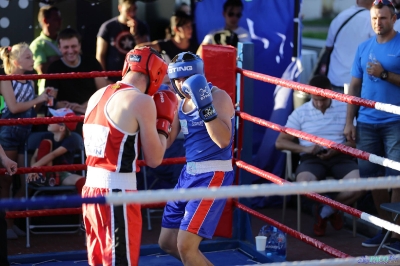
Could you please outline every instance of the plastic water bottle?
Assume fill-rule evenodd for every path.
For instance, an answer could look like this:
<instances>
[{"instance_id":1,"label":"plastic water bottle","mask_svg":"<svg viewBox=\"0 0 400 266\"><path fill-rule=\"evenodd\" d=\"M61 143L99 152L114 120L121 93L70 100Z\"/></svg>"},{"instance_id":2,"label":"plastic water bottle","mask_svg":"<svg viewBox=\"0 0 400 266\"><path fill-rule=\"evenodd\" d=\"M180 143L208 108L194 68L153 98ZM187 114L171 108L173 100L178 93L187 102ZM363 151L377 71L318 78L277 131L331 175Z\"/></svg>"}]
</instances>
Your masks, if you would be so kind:
<instances>
[{"instance_id":1,"label":"plastic water bottle","mask_svg":"<svg viewBox=\"0 0 400 266\"><path fill-rule=\"evenodd\" d=\"M273 226L269 225L264 225L260 230L258 235L261 236L267 236L267 240L269 238L273 230Z\"/></svg>"},{"instance_id":2,"label":"plastic water bottle","mask_svg":"<svg viewBox=\"0 0 400 266\"><path fill-rule=\"evenodd\" d=\"M370 52L368 60L367 68L371 67L370 66L370 64L376 64L377 62L376 58L374 53ZM370 80L374 82L378 81L380 79L372 75L368 74Z\"/></svg>"},{"instance_id":3,"label":"plastic water bottle","mask_svg":"<svg viewBox=\"0 0 400 266\"><path fill-rule=\"evenodd\" d=\"M266 250L266 254L270 253L283 258L286 258L286 234L275 227L271 226L270 226L272 231L267 239Z\"/></svg>"}]
</instances>

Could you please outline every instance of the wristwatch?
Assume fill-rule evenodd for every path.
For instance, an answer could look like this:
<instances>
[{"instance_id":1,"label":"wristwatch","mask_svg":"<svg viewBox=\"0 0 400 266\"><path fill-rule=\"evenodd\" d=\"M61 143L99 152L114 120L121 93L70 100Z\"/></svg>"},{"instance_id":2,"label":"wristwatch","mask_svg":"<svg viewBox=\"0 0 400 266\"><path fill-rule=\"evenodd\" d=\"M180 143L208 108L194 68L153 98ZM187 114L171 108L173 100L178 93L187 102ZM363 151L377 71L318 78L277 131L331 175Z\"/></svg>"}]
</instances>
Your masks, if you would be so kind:
<instances>
[{"instance_id":1,"label":"wristwatch","mask_svg":"<svg viewBox=\"0 0 400 266\"><path fill-rule=\"evenodd\" d=\"M388 71L387 70L383 70L380 75L380 77L382 80L386 80L388 77Z\"/></svg>"}]
</instances>

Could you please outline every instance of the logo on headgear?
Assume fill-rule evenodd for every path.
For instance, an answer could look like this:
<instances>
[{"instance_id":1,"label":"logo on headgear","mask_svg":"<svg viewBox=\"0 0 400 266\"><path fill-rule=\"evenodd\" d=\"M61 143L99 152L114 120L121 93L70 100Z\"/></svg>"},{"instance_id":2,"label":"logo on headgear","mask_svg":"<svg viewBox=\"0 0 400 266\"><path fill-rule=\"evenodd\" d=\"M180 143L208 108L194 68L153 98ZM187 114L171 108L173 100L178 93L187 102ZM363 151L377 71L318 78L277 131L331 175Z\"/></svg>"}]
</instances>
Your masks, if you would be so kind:
<instances>
[{"instance_id":1,"label":"logo on headgear","mask_svg":"<svg viewBox=\"0 0 400 266\"><path fill-rule=\"evenodd\" d=\"M130 55L129 57L129 61L132 62L140 62L141 60L141 55L137 55L133 54L135 55Z\"/></svg>"}]
</instances>

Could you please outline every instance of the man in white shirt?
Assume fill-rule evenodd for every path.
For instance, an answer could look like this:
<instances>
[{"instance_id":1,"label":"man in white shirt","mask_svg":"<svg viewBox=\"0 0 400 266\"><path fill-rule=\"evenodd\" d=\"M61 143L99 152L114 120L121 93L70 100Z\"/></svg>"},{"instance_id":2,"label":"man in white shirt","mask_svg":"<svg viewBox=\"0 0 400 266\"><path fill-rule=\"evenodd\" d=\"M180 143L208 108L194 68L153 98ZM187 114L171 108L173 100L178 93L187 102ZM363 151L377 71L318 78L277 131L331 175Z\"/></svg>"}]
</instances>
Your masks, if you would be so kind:
<instances>
[{"instance_id":1,"label":"man in white shirt","mask_svg":"<svg viewBox=\"0 0 400 266\"><path fill-rule=\"evenodd\" d=\"M372 7L373 0L357 0L357 4L339 13L333 20L330 25L326 42L326 49L333 50L331 54L329 66L327 75L332 84L333 90L339 92L344 93L344 84L351 82L351 76L350 72L356 51L359 44L373 36L375 36L375 34L371 27L370 16L370 12L367 11ZM350 19L346 25L341 29L335 41L334 40L337 33L344 22L359 10L363 10Z\"/></svg>"},{"instance_id":2,"label":"man in white shirt","mask_svg":"<svg viewBox=\"0 0 400 266\"><path fill-rule=\"evenodd\" d=\"M230 43L221 43L221 40L215 40L216 33L218 36L222 35L226 35L225 37L233 39L229 34L236 34L239 42L251 42L251 37L249 32L244 28L239 26L239 22L242 15L243 8L244 8L242 0L226 0L223 6L223 15L225 20L225 24L224 28L221 28L213 31L206 35L201 44L228 44L233 45ZM196 53L201 55L201 45Z\"/></svg>"},{"instance_id":3,"label":"man in white shirt","mask_svg":"<svg viewBox=\"0 0 400 266\"><path fill-rule=\"evenodd\" d=\"M296 137L284 133L280 133L275 144L276 148L280 150L290 150L291 152L300 154L300 163L296 170L296 181L300 182L305 181L312 181L323 180L328 176L332 176L336 179L356 179L360 177L357 162L354 158L349 155L300 139L298 144L294 141ZM311 100L293 111L289 117L285 127L291 128L332 141L354 147L355 143L350 141L346 141L343 131L346 120L346 104L341 102L320 96L312 95ZM339 230L343 227L343 221L340 212L327 205L322 205L317 202L314 209L315 221L313 228L314 234L318 236L325 235L328 219L334 229ZM354 191L348 192L341 192L336 195L334 199L342 204L351 205L362 195L362 192ZM310 85L326 89L331 89L331 84L328 78L322 75L311 78Z\"/></svg>"}]
</instances>

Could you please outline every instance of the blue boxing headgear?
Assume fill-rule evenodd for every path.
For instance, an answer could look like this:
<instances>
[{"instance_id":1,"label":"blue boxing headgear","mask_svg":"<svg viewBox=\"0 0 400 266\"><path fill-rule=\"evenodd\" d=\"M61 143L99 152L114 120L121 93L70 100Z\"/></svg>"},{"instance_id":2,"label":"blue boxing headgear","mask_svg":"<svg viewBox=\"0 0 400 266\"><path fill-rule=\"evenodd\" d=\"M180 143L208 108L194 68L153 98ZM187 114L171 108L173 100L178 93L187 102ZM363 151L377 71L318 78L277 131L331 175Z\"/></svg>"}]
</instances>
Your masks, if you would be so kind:
<instances>
[{"instance_id":1,"label":"blue boxing headgear","mask_svg":"<svg viewBox=\"0 0 400 266\"><path fill-rule=\"evenodd\" d=\"M175 84L175 79L187 77L191 76L195 74L199 74L204 75L204 64L202 59L197 55L190 52L182 52L175 56L171 61L168 67L168 75L171 81L171 84L174 89L182 99L186 97L178 90Z\"/></svg>"}]
</instances>

